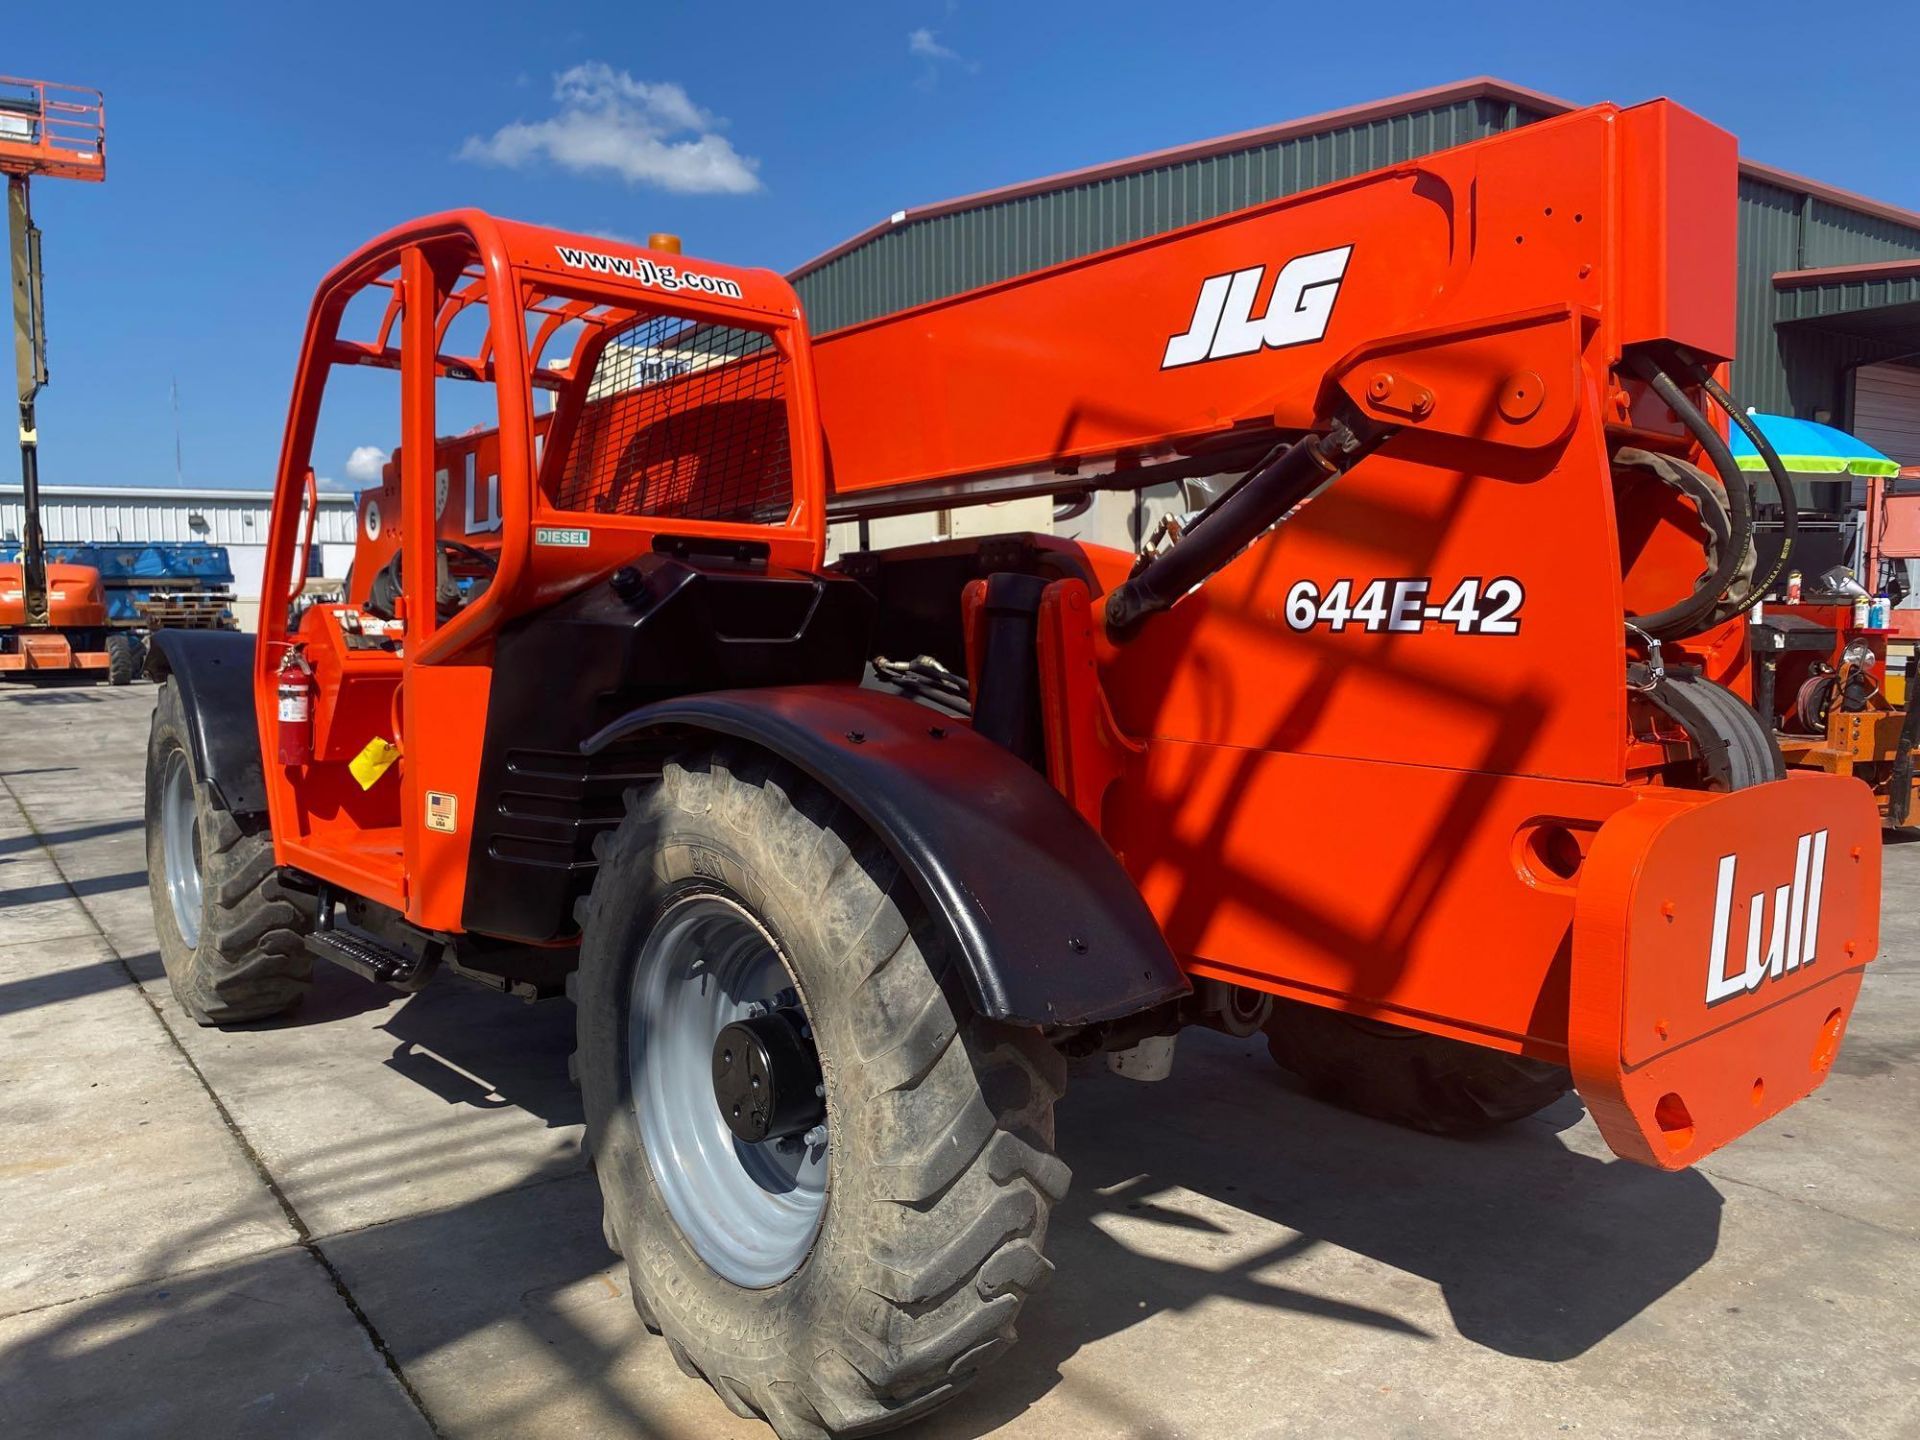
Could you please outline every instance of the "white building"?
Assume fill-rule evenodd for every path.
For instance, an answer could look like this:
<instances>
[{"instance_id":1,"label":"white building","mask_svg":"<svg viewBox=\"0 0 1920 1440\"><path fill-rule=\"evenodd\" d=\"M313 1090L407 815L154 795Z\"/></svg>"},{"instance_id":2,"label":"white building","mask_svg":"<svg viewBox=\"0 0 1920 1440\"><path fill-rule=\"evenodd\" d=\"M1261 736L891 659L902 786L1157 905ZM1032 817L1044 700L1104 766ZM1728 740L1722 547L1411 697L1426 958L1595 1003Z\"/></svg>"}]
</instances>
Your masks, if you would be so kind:
<instances>
[{"instance_id":1,"label":"white building","mask_svg":"<svg viewBox=\"0 0 1920 1440\"><path fill-rule=\"evenodd\" d=\"M227 547L235 580L236 611L244 628L251 629L259 598L271 507L271 493L265 490L187 489L163 486L41 486L41 527L48 543L205 543ZM315 541L319 549L320 576L342 577L352 557L355 528L354 493L320 491ZM16 485L0 485L0 539L18 541L24 521L21 488Z\"/></svg>"}]
</instances>

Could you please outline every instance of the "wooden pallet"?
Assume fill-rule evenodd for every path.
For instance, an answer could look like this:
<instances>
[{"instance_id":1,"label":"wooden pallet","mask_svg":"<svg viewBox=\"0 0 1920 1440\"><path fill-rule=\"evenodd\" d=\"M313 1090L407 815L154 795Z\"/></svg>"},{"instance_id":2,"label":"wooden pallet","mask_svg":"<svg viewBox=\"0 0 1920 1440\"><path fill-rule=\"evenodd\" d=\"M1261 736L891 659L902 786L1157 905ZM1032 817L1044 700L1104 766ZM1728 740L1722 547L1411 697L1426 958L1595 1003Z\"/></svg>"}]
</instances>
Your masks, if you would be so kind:
<instances>
[{"instance_id":1,"label":"wooden pallet","mask_svg":"<svg viewBox=\"0 0 1920 1440\"><path fill-rule=\"evenodd\" d=\"M234 601L230 592L221 591L179 591L156 595L138 603L136 607L150 629L233 629L238 627L230 611Z\"/></svg>"}]
</instances>

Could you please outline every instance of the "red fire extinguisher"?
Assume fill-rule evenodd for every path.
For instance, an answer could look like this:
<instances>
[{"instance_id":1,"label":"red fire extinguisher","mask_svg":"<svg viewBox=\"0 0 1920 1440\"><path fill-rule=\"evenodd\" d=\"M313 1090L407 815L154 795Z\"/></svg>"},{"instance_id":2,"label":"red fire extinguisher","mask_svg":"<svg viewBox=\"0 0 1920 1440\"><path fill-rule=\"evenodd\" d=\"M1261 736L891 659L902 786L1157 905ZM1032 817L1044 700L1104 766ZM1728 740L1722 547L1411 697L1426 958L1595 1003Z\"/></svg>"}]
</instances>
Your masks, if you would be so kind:
<instances>
[{"instance_id":1,"label":"red fire extinguisher","mask_svg":"<svg viewBox=\"0 0 1920 1440\"><path fill-rule=\"evenodd\" d=\"M277 690L277 734L279 763L285 766L304 766L311 762L313 755L313 728L312 717L315 683L312 671L299 648L290 648L284 656L278 671Z\"/></svg>"}]
</instances>

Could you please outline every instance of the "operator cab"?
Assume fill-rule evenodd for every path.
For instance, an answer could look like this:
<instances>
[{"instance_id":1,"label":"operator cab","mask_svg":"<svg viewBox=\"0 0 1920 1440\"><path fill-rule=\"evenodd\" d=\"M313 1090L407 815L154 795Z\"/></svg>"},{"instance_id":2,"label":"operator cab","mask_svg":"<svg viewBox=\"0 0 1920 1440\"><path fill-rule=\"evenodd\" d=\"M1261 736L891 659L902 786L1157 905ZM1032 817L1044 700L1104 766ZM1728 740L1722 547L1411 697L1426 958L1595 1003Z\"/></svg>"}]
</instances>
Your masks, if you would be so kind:
<instances>
[{"instance_id":1,"label":"operator cab","mask_svg":"<svg viewBox=\"0 0 1920 1440\"><path fill-rule=\"evenodd\" d=\"M262 632L254 676L267 756L276 756L272 695L285 670L312 675L311 762L269 767L268 789L281 860L423 921L457 931L468 826L443 822L446 797L472 793L488 709L492 647L503 624L604 578L666 543L743 541L773 564L811 569L824 555L824 481L805 334L791 287L769 272L738 270L462 212L418 222L371 244L323 282L314 304L282 462L263 595ZM308 581L319 476L339 473L361 477L351 566L333 594L314 600ZM440 885L409 884L426 857L448 878ZM434 745L411 743L430 726Z\"/></svg>"}]
</instances>

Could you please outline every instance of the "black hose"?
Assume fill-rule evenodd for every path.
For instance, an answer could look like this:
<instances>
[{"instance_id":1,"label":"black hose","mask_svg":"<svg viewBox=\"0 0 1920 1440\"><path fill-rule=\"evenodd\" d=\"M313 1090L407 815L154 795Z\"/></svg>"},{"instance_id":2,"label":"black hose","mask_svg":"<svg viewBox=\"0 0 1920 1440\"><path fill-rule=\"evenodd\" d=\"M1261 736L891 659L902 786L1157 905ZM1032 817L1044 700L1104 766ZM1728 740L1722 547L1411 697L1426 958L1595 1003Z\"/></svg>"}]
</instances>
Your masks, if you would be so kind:
<instances>
[{"instance_id":1,"label":"black hose","mask_svg":"<svg viewBox=\"0 0 1920 1440\"><path fill-rule=\"evenodd\" d=\"M1753 522L1747 483L1739 471L1726 443L1672 379L1652 358L1643 353L1627 356L1626 363L1669 408L1709 457L1725 488L1730 538L1721 548L1711 573L1698 582L1691 595L1651 614L1632 617L1634 624L1651 636L1664 640L1678 639L1707 629L1751 542Z\"/></svg>"},{"instance_id":2,"label":"black hose","mask_svg":"<svg viewBox=\"0 0 1920 1440\"><path fill-rule=\"evenodd\" d=\"M1762 431L1739 406L1705 366L1695 364L1695 377L1705 393L1723 409L1733 423L1740 428L1762 458L1774 486L1782 508L1782 545L1768 574L1754 582L1736 608L1744 610L1766 594L1786 569L1797 540L1798 526L1797 500L1790 479L1777 453Z\"/></svg>"}]
</instances>

